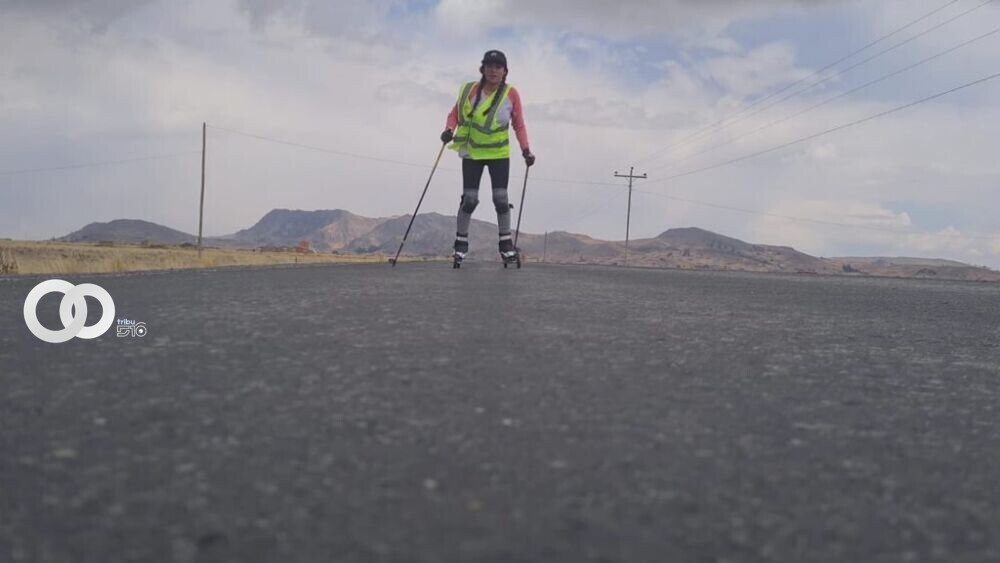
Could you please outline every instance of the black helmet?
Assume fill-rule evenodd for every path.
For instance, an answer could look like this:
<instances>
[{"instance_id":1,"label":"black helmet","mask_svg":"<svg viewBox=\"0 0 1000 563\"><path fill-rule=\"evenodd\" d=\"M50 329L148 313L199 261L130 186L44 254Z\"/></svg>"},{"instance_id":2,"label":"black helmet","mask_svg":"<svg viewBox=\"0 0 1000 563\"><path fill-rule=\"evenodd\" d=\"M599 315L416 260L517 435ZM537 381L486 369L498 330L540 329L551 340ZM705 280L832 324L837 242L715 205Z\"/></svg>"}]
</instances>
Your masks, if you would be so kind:
<instances>
[{"instance_id":1,"label":"black helmet","mask_svg":"<svg viewBox=\"0 0 1000 563\"><path fill-rule=\"evenodd\" d=\"M507 66L507 62L505 54L498 50L490 50L484 54L482 62L483 65L492 64L502 65L506 70Z\"/></svg>"}]
</instances>

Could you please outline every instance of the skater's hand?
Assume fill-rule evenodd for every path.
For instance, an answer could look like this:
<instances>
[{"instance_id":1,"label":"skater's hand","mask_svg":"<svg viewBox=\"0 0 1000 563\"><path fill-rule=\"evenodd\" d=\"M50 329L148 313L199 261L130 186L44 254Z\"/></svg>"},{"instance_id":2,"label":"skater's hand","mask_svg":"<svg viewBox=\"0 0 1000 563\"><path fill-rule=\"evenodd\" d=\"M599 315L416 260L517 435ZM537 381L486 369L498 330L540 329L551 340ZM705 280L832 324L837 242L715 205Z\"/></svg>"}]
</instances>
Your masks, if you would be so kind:
<instances>
[{"instance_id":1,"label":"skater's hand","mask_svg":"<svg viewBox=\"0 0 1000 563\"><path fill-rule=\"evenodd\" d=\"M446 129L440 136L442 143L447 143L453 140L453 133L450 129Z\"/></svg>"},{"instance_id":2,"label":"skater's hand","mask_svg":"<svg viewBox=\"0 0 1000 563\"><path fill-rule=\"evenodd\" d=\"M533 155L529 149L524 149L523 153L522 153L526 163L526 166L530 167L534 164L536 159L535 155Z\"/></svg>"}]
</instances>

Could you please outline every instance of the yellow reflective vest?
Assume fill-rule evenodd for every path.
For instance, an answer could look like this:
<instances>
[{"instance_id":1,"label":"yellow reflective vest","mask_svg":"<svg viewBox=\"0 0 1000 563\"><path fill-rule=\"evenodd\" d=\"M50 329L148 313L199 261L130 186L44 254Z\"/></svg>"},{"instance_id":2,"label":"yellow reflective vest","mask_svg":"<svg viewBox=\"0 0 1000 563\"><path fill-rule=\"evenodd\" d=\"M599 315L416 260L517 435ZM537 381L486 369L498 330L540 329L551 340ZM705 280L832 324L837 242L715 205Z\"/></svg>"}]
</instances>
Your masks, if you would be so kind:
<instances>
[{"instance_id":1,"label":"yellow reflective vest","mask_svg":"<svg viewBox=\"0 0 1000 563\"><path fill-rule=\"evenodd\" d=\"M460 92L457 104L458 112L458 123L450 149L458 151L461 156L477 160L510 158L509 139L509 122L498 125L495 120L497 110L503 106L511 89L511 85L505 85L502 92L498 90L480 100L478 107L472 112L472 102L469 97L473 87L478 82L470 82L463 86ZM493 98L499 95L501 99L493 105Z\"/></svg>"}]
</instances>

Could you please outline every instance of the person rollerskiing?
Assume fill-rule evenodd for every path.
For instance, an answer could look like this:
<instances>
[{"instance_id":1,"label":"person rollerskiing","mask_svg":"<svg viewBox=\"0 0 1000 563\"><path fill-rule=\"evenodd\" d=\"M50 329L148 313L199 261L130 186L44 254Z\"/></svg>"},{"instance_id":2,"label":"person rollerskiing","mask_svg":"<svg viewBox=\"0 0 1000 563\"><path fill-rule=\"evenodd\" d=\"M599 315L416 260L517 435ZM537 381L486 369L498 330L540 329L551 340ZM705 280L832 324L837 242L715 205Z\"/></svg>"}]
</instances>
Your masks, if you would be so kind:
<instances>
[{"instance_id":1,"label":"person rollerskiing","mask_svg":"<svg viewBox=\"0 0 1000 563\"><path fill-rule=\"evenodd\" d=\"M492 187L492 199L496 210L499 230L499 252L505 263L517 261L518 254L511 237L511 207L507 190L510 166L509 128L513 127L527 167L534 165L535 157L530 151L519 92L505 82L508 72L506 56L498 50L490 50L484 54L480 68L481 79L477 82L469 82L461 88L457 101L447 118L445 131L440 135L443 143L452 143L449 148L456 151L462 159L463 187L458 214L454 252L455 268L464 259L469 249L468 237L472 214L479 202L478 193L484 168L488 168Z\"/></svg>"}]
</instances>

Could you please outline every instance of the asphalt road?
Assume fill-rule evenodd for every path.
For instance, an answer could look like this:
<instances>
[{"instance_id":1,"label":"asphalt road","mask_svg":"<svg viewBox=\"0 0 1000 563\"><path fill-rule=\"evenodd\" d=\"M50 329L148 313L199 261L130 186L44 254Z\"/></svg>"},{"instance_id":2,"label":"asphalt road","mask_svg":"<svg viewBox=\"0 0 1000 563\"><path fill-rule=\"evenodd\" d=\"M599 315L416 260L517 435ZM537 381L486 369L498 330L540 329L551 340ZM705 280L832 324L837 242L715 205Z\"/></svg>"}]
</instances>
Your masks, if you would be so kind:
<instances>
[{"instance_id":1,"label":"asphalt road","mask_svg":"<svg viewBox=\"0 0 1000 563\"><path fill-rule=\"evenodd\" d=\"M113 330L97 339L46 345L28 333L21 314L25 295L41 278L0 279L0 561L324 561L447 562L998 561L1000 552L1000 286L983 284L542 266L505 271L496 264L469 264L458 272L445 263L260 269L65 278L75 283L97 282L114 296L118 317L147 323L146 338L117 338ZM57 329L59 295L51 294L38 307L43 324Z\"/></svg>"}]
</instances>

